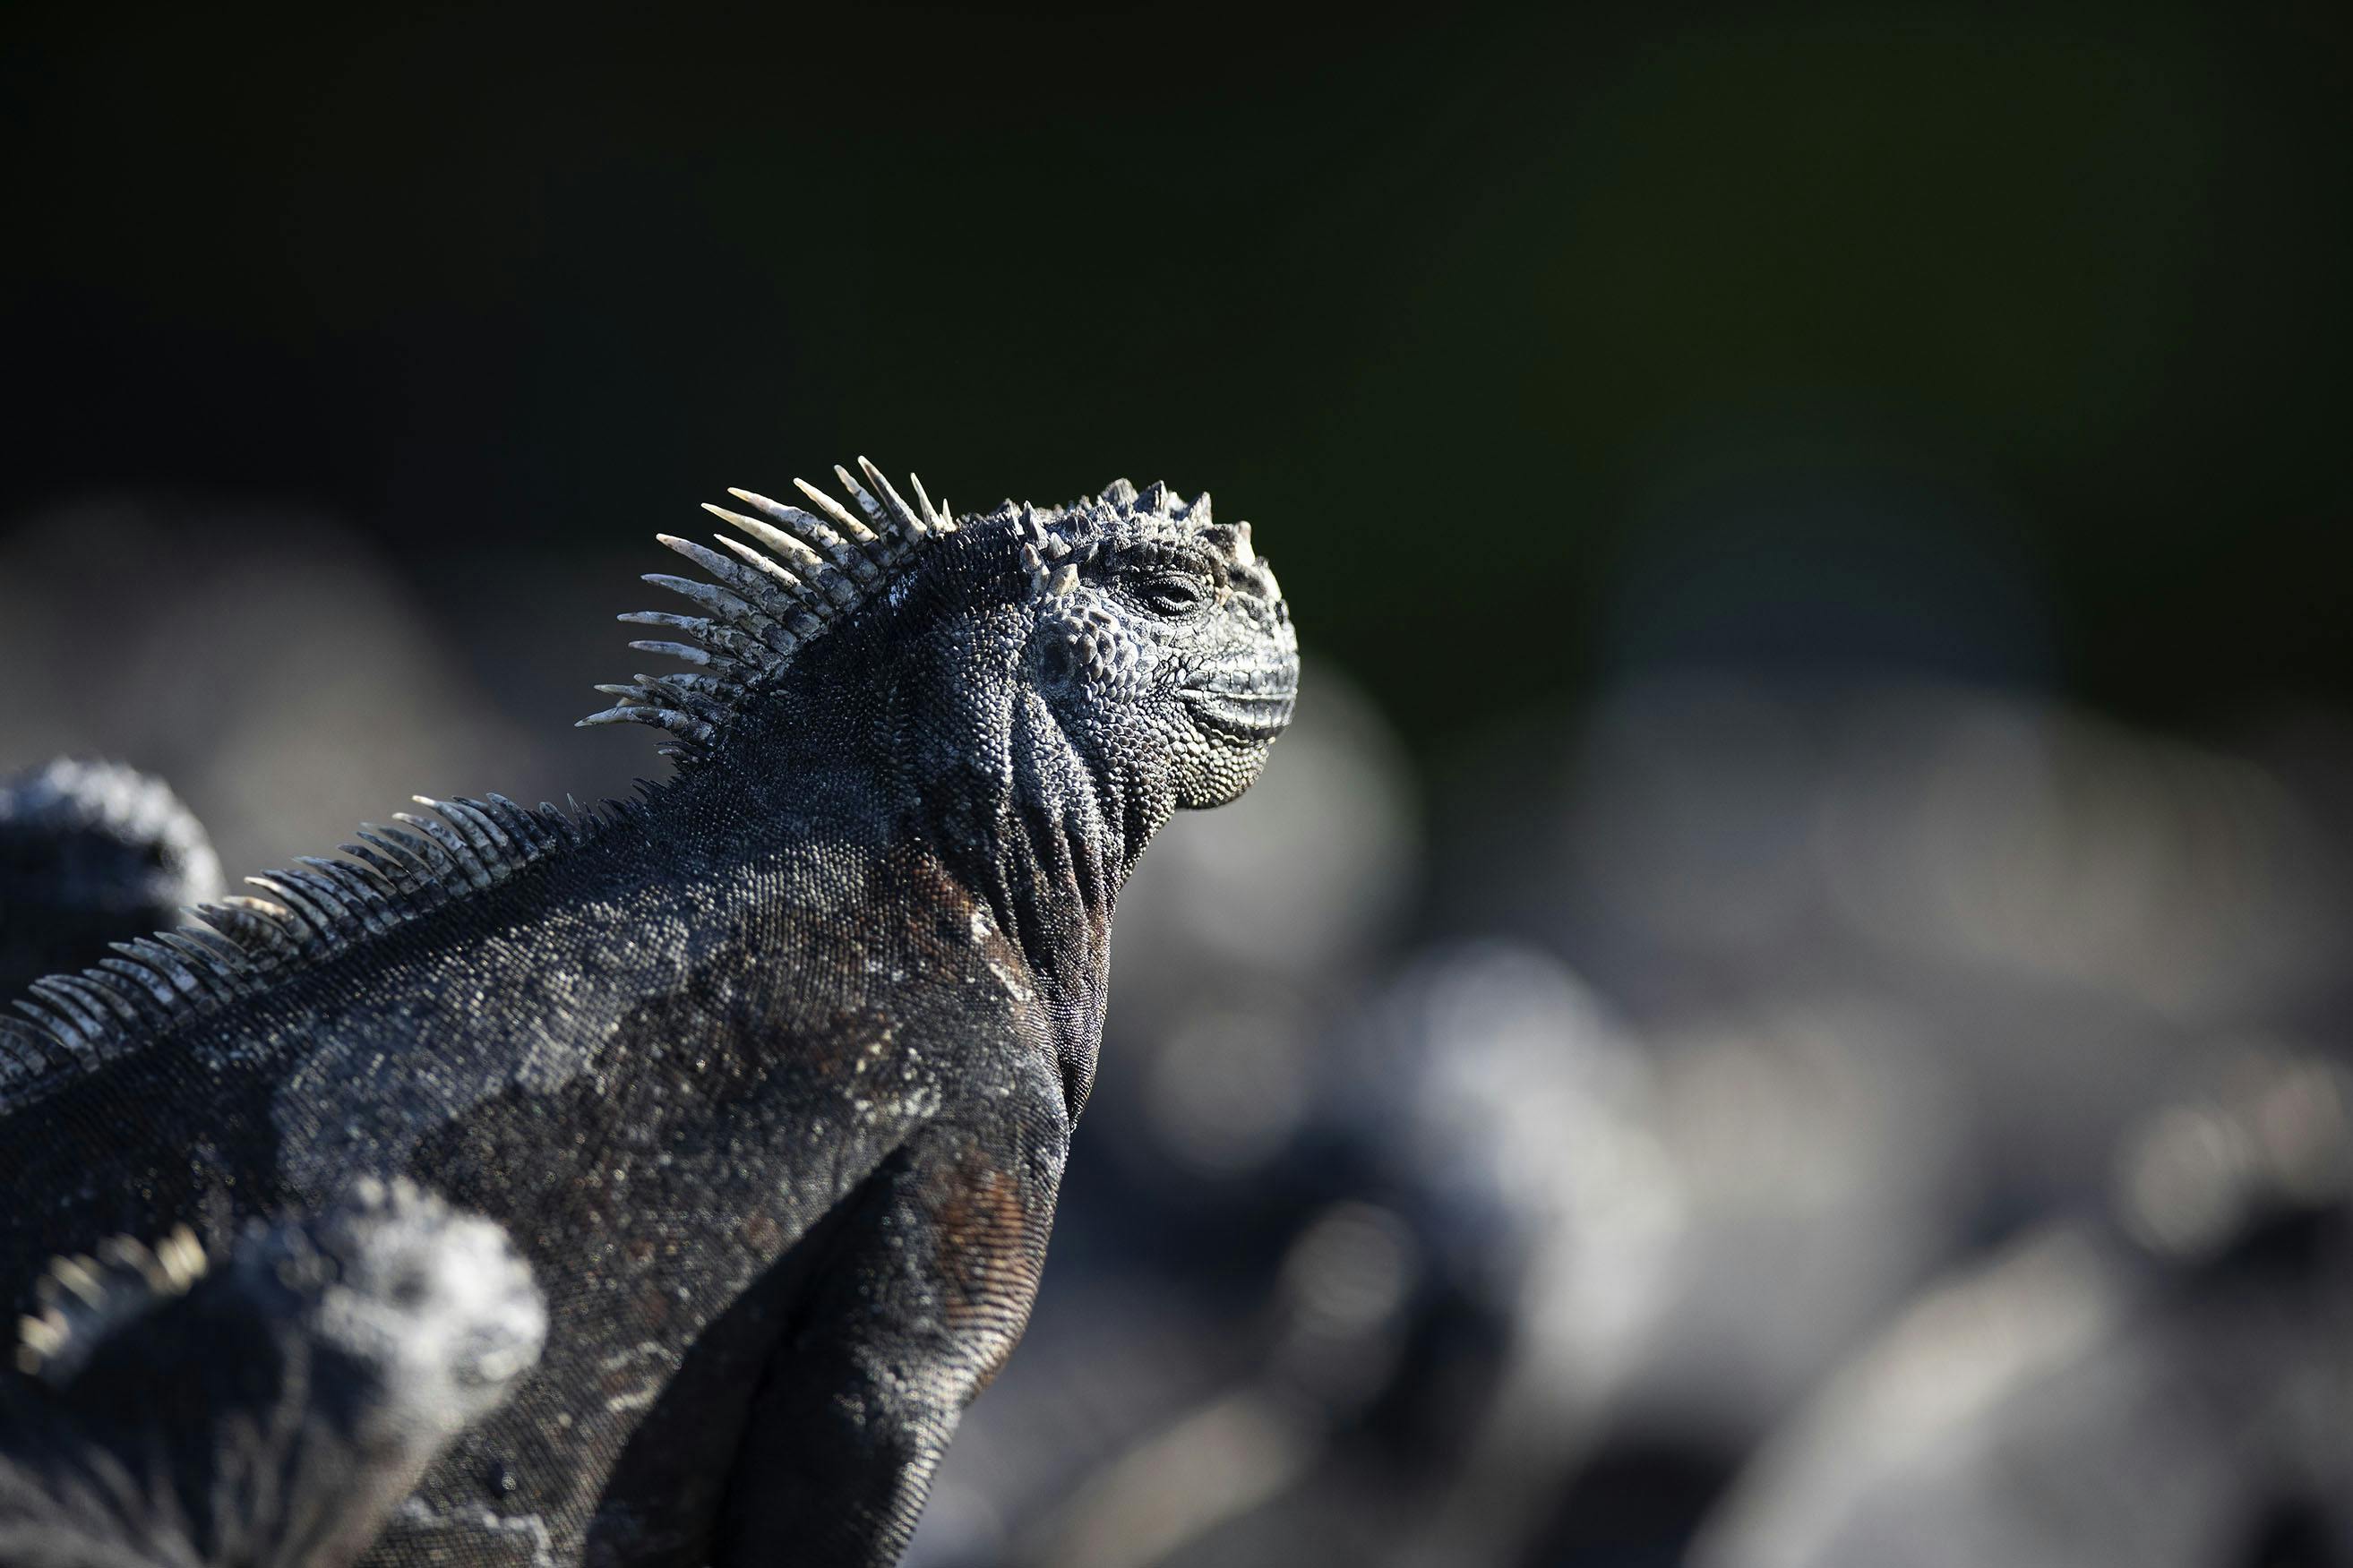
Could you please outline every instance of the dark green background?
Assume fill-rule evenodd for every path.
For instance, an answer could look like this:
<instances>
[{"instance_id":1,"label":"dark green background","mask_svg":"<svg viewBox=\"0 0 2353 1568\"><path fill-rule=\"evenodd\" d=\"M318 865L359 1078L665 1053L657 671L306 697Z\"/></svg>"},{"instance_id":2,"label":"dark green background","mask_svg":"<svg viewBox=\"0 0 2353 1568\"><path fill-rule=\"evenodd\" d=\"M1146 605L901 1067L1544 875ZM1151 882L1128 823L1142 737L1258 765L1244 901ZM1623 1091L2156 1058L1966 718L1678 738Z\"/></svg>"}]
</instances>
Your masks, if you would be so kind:
<instances>
[{"instance_id":1,"label":"dark green background","mask_svg":"<svg viewBox=\"0 0 2353 1568\"><path fill-rule=\"evenodd\" d=\"M1587 690L1618 664L1691 658L1862 661L2043 685L2147 721L2208 727L2278 700L2353 695L2353 487L2347 466L2353 67L2343 6L1611 7L1464 23L1359 18L1310 31L1267 10L1091 14L763 11L685 22L667 9L396 19L16 8L5 28L6 241L0 243L0 350L7 397L0 528L98 486L298 499L394 541L423 589L488 550L612 549L730 483L768 488L860 450L965 505L1163 477L1256 522L1313 648L1353 668L1426 755L1505 712Z\"/></svg>"}]
</instances>

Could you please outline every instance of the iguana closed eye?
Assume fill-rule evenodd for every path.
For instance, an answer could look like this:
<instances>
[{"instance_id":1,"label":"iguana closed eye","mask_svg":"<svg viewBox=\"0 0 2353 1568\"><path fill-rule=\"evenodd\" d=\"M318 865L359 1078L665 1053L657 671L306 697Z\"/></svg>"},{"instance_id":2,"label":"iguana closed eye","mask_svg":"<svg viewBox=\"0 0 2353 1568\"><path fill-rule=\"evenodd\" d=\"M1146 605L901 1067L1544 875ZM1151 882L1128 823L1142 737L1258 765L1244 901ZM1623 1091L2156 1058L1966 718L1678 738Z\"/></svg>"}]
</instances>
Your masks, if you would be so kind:
<instances>
[{"instance_id":1,"label":"iguana closed eye","mask_svg":"<svg viewBox=\"0 0 2353 1568\"><path fill-rule=\"evenodd\" d=\"M445 1454L366 1562L881 1564L896 1558L960 1410L1019 1337L1038 1274L1069 1136L1096 1065L1115 897L1147 841L1173 810L1227 802L1251 780L1292 711L1298 660L1287 608L1245 525L1213 524L1208 504L1122 483L1066 508L1014 505L956 518L911 482L912 503L863 461L840 503L807 486L802 507L740 492L716 548L667 539L702 574L654 577L680 604L625 617L654 631L635 647L686 668L617 684L591 722L653 725L680 769L637 801L586 813L489 799L438 801L202 912L212 931L143 938L111 966L39 981L0 1031L0 1278L28 1282L44 1260L113 1233L160 1237L184 1222L217 1246L249 1215L318 1208L355 1176L410 1177L507 1227L547 1292L547 1352L510 1404Z\"/></svg>"}]
</instances>

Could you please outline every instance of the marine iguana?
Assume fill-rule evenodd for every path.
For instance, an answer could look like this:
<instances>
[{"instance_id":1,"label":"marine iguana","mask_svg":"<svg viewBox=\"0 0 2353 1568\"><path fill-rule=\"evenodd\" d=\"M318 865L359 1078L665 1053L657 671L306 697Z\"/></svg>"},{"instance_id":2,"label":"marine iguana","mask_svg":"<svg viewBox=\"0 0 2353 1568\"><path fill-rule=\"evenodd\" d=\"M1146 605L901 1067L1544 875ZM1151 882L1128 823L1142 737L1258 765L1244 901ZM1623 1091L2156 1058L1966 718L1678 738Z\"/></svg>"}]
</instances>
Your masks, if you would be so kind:
<instances>
[{"instance_id":1,"label":"marine iguana","mask_svg":"<svg viewBox=\"0 0 2353 1568\"><path fill-rule=\"evenodd\" d=\"M179 910L220 896L220 867L202 826L164 783L121 763L60 758L0 779L0 995L16 992L40 976L100 961L111 941L133 939L175 921Z\"/></svg>"},{"instance_id":2,"label":"marine iguana","mask_svg":"<svg viewBox=\"0 0 2353 1568\"><path fill-rule=\"evenodd\" d=\"M741 491L723 552L662 535L711 580L653 575L693 611L623 616L672 635L631 645L693 668L601 689L618 700L583 722L657 726L679 771L595 813L452 799L257 883L261 893L200 910L212 930L138 940L100 968L36 983L0 1052L0 1188L13 1196L0 1237L0 1278L109 1232L153 1235L187 1222L216 1245L246 1215L314 1205L355 1173L412 1176L508 1227L549 1293L550 1351L514 1401L438 1462L368 1562L884 1564L901 1551L962 1407L1008 1354L1027 1319L1070 1135L1096 1068L1114 899L1149 838L1175 810L1229 802L1252 780L1293 705L1298 653L1287 607L1245 524L1213 523L1208 502L1122 482L1064 508L1012 503L959 518L912 484L913 504L861 458L864 483L837 468L854 510L804 482L805 508Z\"/></svg>"},{"instance_id":3,"label":"marine iguana","mask_svg":"<svg viewBox=\"0 0 2353 1568\"><path fill-rule=\"evenodd\" d=\"M365 1548L430 1460L463 1426L500 1404L537 1358L546 1311L524 1266L497 1226L453 1211L408 1183L366 1180L324 1214L247 1228L229 1258L214 1263L185 1227L150 1247L113 1237L90 1256L57 1259L40 1281L41 1315L29 1321L17 1357L29 1375L0 1387L0 1561L18 1568L341 1568Z\"/></svg>"}]
</instances>

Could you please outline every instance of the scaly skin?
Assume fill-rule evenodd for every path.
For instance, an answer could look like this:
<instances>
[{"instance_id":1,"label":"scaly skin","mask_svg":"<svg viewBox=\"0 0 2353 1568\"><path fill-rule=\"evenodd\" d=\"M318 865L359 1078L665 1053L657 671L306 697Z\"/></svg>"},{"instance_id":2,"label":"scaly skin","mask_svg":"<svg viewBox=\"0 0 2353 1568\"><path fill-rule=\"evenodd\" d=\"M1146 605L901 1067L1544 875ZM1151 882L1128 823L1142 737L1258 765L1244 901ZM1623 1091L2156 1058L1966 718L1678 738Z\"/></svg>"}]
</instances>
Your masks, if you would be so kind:
<instances>
[{"instance_id":1,"label":"scaly skin","mask_svg":"<svg viewBox=\"0 0 2353 1568\"><path fill-rule=\"evenodd\" d=\"M512 1402L438 1461L367 1562L879 1564L896 1561L961 1409L1008 1354L1027 1321L1071 1131L1095 1069L1115 895L1154 832L1175 809L1220 805L1247 786L1290 713L1297 659L1286 606L1242 526L1123 483L1069 510L1004 507L961 520L902 501L871 468L852 492L871 525L745 499L780 527L727 514L791 568L748 567L677 541L724 589L666 579L709 617L639 616L691 640L636 645L695 661L695 677L639 678L598 721L656 723L684 755L680 775L596 819L457 802L428 823L446 844L379 837L375 872L320 865L261 880L272 902L213 911L233 951L140 950L150 973L43 982L0 1097L0 1182L13 1196L0 1261L18 1278L108 1232L156 1236L185 1221L216 1246L248 1215L315 1208L355 1174L411 1177L506 1226L548 1294L548 1352Z\"/></svg>"}]
</instances>

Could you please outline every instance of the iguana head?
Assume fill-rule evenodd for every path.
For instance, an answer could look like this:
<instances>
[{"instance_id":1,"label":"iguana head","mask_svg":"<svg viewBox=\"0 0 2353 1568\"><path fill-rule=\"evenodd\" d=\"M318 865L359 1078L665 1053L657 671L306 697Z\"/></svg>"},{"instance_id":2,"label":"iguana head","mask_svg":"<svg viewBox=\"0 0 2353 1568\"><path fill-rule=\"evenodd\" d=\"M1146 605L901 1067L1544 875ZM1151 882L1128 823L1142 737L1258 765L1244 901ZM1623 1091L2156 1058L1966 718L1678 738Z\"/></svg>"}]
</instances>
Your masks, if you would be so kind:
<instances>
[{"instance_id":1,"label":"iguana head","mask_svg":"<svg viewBox=\"0 0 2353 1568\"><path fill-rule=\"evenodd\" d=\"M1232 799L1254 778L1271 744L1290 721L1298 679L1298 650L1288 611L1269 565L1252 551L1249 524L1216 525L1206 494L1187 504L1156 483L1141 491L1122 479L1092 500L1049 510L1007 504L976 524L1010 531L1030 614L1025 671L1067 730L1099 752L1162 757L1177 805L1207 808Z\"/></svg>"},{"instance_id":2,"label":"iguana head","mask_svg":"<svg viewBox=\"0 0 2353 1568\"><path fill-rule=\"evenodd\" d=\"M1058 508L1011 502L959 519L911 479L912 504L863 458L864 483L837 468L849 506L797 479L807 509L732 490L757 516L708 507L765 550L721 536L726 554L668 535L660 542L705 568L711 583L656 574L647 579L686 597L699 613L637 612L621 618L681 635L630 646L686 660L695 670L598 688L621 700L583 723L648 722L671 732L670 752L692 758L709 752L765 689L781 682L806 644L853 620L887 650L948 643L968 653L966 677L977 684L1006 669L1080 748L1145 775L1180 807L1208 807L1233 798L1252 780L1293 710L1299 657L1288 610L1267 563L1253 551L1248 524L1215 524L1207 494L1185 503L1157 483L1140 491L1123 479L1095 497Z\"/></svg>"}]
</instances>

